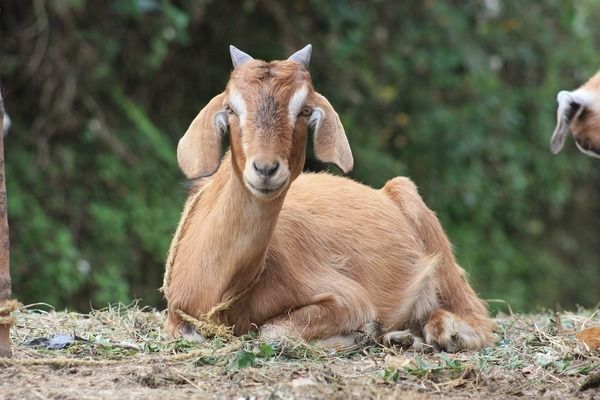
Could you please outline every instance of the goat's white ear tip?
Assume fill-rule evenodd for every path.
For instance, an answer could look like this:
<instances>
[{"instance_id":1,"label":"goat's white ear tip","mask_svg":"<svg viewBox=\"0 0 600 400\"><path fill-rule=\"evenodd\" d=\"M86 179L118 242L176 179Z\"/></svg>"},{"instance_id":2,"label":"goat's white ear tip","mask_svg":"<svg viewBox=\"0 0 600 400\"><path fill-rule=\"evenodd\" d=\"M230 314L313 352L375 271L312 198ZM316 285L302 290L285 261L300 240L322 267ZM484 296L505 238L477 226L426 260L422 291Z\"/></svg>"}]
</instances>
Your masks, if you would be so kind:
<instances>
[{"instance_id":1,"label":"goat's white ear tip","mask_svg":"<svg viewBox=\"0 0 600 400\"><path fill-rule=\"evenodd\" d=\"M571 92L565 90L561 90L557 95L556 99L559 103L563 101L564 100L570 100L572 96L571 97Z\"/></svg>"}]
</instances>

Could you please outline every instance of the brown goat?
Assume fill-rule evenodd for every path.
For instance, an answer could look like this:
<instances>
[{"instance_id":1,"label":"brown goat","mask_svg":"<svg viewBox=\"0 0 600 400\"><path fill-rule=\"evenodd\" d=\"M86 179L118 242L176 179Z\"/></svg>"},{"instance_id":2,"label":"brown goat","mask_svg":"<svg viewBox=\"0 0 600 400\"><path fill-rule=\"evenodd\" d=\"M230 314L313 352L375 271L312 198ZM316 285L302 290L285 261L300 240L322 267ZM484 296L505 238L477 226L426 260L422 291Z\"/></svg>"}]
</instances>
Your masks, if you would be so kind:
<instances>
[{"instance_id":1,"label":"brown goat","mask_svg":"<svg viewBox=\"0 0 600 400\"><path fill-rule=\"evenodd\" d=\"M555 154L561 151L564 145L566 135L571 132L576 145L581 152L592 157L600 158L600 70L590 79L577 90L571 92L567 91L560 91L557 96L558 107L557 114L557 124L551 139L551 151Z\"/></svg>"},{"instance_id":2,"label":"brown goat","mask_svg":"<svg viewBox=\"0 0 600 400\"><path fill-rule=\"evenodd\" d=\"M393 178L379 191L346 178L323 173L302 173L308 132L312 132L315 154L322 161L334 163L346 173L352 168L353 158L340 119L328 101L313 89L308 71L310 50L309 45L285 61L261 62L236 49L231 49L234 68L225 91L217 96L201 111L179 143L177 160L188 178L204 177L188 199L187 207L200 189L199 199L180 226L181 234L174 246L177 250L165 280L164 290L168 305L167 333L174 336L189 333L189 327L177 315L178 308L195 317L204 315L216 304L244 290L259 276L258 280L240 300L218 315L219 321L235 327L235 334L242 334L257 326L264 337L290 336L313 340L335 347L352 343L354 331L369 330L372 335L386 334L385 340L393 343L400 330L409 329L430 345L451 351L463 348L475 349L493 343L493 326L484 305L468 284L464 272L455 261L450 244L435 214L429 210L408 178ZM230 134L230 150L221 161L221 135ZM375 333L371 327L382 326L383 332Z\"/></svg>"}]
</instances>

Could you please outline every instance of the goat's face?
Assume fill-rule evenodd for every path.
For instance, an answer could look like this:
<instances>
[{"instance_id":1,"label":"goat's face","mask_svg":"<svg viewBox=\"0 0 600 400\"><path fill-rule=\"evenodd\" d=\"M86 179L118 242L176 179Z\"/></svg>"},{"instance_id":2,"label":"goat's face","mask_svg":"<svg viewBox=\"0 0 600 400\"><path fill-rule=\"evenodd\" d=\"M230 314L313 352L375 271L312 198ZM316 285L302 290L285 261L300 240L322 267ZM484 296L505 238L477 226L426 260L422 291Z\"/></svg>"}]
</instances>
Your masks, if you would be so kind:
<instances>
[{"instance_id":1,"label":"goat's face","mask_svg":"<svg viewBox=\"0 0 600 400\"><path fill-rule=\"evenodd\" d=\"M557 119L557 124L550 143L552 152L556 154L561 151L567 134L571 132L576 145L581 152L589 156L600 158L600 71L581 87L573 92L565 91L558 92L557 100L558 104Z\"/></svg>"},{"instance_id":2,"label":"goat's face","mask_svg":"<svg viewBox=\"0 0 600 400\"><path fill-rule=\"evenodd\" d=\"M237 177L254 196L262 200L274 199L285 192L293 180L301 173L305 159L305 150L308 133L313 132L315 155L323 161L336 163L345 173L353 167L352 155L340 120L330 103L313 89L308 68L311 49L310 45L291 56L288 60L267 62L255 59L233 47L231 51L234 68L225 92L217 96L201 111L180 141L178 148L178 160L181 168L188 177L206 176L215 172L218 167L221 154L221 136L229 133L234 171Z\"/></svg>"},{"instance_id":3,"label":"goat's face","mask_svg":"<svg viewBox=\"0 0 600 400\"><path fill-rule=\"evenodd\" d=\"M262 198L275 197L284 191L292 180L299 175L304 164L306 140L315 104L315 97L308 71L299 63L292 61L275 61L269 63L257 60L251 60L235 68L233 72L225 93L225 108L228 120L232 154L236 169L247 188L256 196Z\"/></svg>"}]
</instances>

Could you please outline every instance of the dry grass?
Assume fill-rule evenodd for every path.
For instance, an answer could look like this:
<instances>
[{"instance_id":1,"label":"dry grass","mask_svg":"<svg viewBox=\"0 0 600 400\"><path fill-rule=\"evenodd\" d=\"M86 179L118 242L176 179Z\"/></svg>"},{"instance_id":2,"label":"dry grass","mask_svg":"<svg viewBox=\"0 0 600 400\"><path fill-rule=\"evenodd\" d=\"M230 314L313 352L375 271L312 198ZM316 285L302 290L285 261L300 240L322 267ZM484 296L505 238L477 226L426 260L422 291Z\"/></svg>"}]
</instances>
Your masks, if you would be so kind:
<instances>
[{"instance_id":1,"label":"dry grass","mask_svg":"<svg viewBox=\"0 0 600 400\"><path fill-rule=\"evenodd\" d=\"M16 314L17 324L13 332L15 354L12 360L0 360L0 397L8 399L193 398L265 398L278 399L307 398L484 398L600 398L600 388L580 389L587 379L591 387L600 372L600 351L588 352L574 337L583 327L600 326L600 313L582 310L576 313L501 316L497 318L500 340L496 346L476 352L464 352L455 354L418 352L384 348L374 344L361 346L351 352L334 354L308 345L286 341L278 343L264 343L251 335L228 343L216 337L202 346L182 340L165 340L159 331L165 314L135 306L117 306L84 314L39 310L32 306ZM84 339L62 350L50 350L26 345L32 340L58 334L74 334Z\"/></svg>"}]
</instances>

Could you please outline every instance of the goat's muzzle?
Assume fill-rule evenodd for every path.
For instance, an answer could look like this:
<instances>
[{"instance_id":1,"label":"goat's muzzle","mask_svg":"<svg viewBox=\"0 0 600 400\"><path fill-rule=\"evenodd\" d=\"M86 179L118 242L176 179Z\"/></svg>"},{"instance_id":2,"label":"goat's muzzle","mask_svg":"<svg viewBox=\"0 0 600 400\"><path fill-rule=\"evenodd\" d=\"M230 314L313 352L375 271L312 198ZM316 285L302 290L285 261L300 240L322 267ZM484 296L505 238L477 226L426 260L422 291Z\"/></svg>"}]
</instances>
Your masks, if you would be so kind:
<instances>
[{"instance_id":1,"label":"goat's muzzle","mask_svg":"<svg viewBox=\"0 0 600 400\"><path fill-rule=\"evenodd\" d=\"M245 185L249 189L252 194L261 199L272 199L280 195L288 185L290 177L290 173L287 164L278 160L266 160L256 158L247 160L243 175Z\"/></svg>"}]
</instances>

